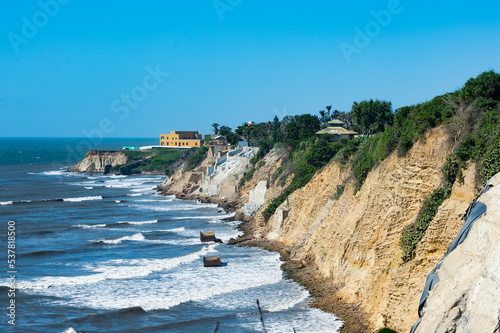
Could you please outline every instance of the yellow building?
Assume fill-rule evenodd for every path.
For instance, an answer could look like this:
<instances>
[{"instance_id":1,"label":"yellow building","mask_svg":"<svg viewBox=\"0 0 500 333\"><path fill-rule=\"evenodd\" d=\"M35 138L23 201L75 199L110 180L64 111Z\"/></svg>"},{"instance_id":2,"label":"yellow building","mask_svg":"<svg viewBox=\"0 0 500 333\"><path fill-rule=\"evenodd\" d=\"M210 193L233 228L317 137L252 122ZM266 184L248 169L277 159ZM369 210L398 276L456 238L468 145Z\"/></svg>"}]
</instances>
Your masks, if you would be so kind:
<instances>
[{"instance_id":1,"label":"yellow building","mask_svg":"<svg viewBox=\"0 0 500 333\"><path fill-rule=\"evenodd\" d=\"M160 145L169 147L178 148L184 148L201 147L203 144L202 135L195 131L171 131L171 134L160 134Z\"/></svg>"}]
</instances>

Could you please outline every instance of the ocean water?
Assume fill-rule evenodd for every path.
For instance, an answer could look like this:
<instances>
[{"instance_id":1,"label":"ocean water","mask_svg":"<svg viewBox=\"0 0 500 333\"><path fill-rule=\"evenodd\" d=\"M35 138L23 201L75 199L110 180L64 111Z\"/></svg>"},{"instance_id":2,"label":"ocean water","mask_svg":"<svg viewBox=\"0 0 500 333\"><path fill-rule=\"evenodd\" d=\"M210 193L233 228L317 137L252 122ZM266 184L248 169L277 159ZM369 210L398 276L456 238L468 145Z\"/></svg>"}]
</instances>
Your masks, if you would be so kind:
<instances>
[{"instance_id":1,"label":"ocean water","mask_svg":"<svg viewBox=\"0 0 500 333\"><path fill-rule=\"evenodd\" d=\"M0 139L0 227L3 235L0 247L2 257L0 288L0 305L3 310L0 325L0 332L62 332L70 328L78 332L211 332L217 322L221 323L218 332L263 332L255 299L260 301L267 332L336 332L341 325L335 316L307 307L311 299L306 290L294 282L284 278L278 254L256 248L227 246L227 240L240 234L237 221L228 222L223 219L231 215L213 205L158 195L155 188L164 178L160 176L124 176L69 173L64 171L80 160L88 148L118 149L125 145L148 145L157 143L155 139L106 139L92 146L81 139ZM218 254L227 265L219 268L204 268L202 262L203 255ZM202 244L199 240L199 231L213 230L225 244ZM15 276L16 291L9 291L11 283L10 276ZM8 230L15 232L15 240L6 238ZM14 313L15 327L8 315ZM8 259L16 259L10 268Z\"/></svg>"}]
</instances>

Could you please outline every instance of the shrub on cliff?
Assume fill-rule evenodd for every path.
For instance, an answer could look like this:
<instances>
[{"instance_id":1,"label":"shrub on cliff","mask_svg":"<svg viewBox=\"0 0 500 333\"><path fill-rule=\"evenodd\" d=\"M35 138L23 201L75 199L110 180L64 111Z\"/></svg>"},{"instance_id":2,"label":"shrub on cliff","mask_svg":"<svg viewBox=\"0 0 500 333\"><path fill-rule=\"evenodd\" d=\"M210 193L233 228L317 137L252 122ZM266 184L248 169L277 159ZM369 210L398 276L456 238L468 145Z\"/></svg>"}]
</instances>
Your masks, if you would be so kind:
<instances>
[{"instance_id":1,"label":"shrub on cliff","mask_svg":"<svg viewBox=\"0 0 500 333\"><path fill-rule=\"evenodd\" d=\"M479 98L498 100L500 100L500 75L492 71L487 71L474 78L469 79L466 83L461 91L460 96L466 100L466 101L471 102L476 99Z\"/></svg>"},{"instance_id":2,"label":"shrub on cliff","mask_svg":"<svg viewBox=\"0 0 500 333\"><path fill-rule=\"evenodd\" d=\"M326 140L318 139L306 147L303 154L299 155L298 160L293 169L293 173L294 175L292 181L285 191L271 202L265 210L263 214L273 214L278 207L286 200L286 198L296 190L305 186L319 169L327 164L336 154L340 146L335 144L329 144Z\"/></svg>"},{"instance_id":3,"label":"shrub on cliff","mask_svg":"<svg viewBox=\"0 0 500 333\"><path fill-rule=\"evenodd\" d=\"M208 147L202 146L193 155L189 156L189 158L187 168L188 170L192 170L199 166L203 161L206 157L208 151Z\"/></svg>"},{"instance_id":4,"label":"shrub on cliff","mask_svg":"<svg viewBox=\"0 0 500 333\"><path fill-rule=\"evenodd\" d=\"M421 211L420 212L416 222L407 226L403 229L400 244L403 251L403 255L402 257L403 261L407 261L415 255L416 246L424 235L430 223L433 219L442 203L448 198L451 192L451 186L447 186L443 188L436 189L425 202Z\"/></svg>"},{"instance_id":5,"label":"shrub on cliff","mask_svg":"<svg viewBox=\"0 0 500 333\"><path fill-rule=\"evenodd\" d=\"M478 175L479 185L483 185L494 175L500 171L500 75L490 71L468 81L460 92L453 95L449 104L453 105L457 111L450 127L453 135L458 142L455 149L447 158L442 170L445 183L444 187L435 190L427 200L419 214L416 222L404 228L401 239L401 246L403 250L403 260L406 261L414 257L416 246L425 233L428 226L434 217L442 203L450 196L452 187L456 179L463 183L462 168L466 168L469 161L476 162Z\"/></svg>"}]
</instances>

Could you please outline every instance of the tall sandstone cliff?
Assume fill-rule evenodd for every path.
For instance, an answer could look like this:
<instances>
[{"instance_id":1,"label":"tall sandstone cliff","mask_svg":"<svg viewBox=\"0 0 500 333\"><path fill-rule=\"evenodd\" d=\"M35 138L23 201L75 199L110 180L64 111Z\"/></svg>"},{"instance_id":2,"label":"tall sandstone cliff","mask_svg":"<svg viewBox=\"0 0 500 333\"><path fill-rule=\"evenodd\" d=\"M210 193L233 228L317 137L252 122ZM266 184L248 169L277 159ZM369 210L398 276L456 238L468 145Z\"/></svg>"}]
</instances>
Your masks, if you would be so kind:
<instances>
[{"instance_id":1,"label":"tall sandstone cliff","mask_svg":"<svg viewBox=\"0 0 500 333\"><path fill-rule=\"evenodd\" d=\"M368 315L370 332L384 327L389 327L401 332L407 332L418 317L417 307L427 274L441 258L463 224L462 216L475 195L475 169L472 165L464 172L464 184L454 183L451 197L443 203L417 248L416 256L405 264L401 258L400 239L403 228L415 221L424 202L442 182L441 169L452 147L451 141L444 126L429 131L424 140L416 144L405 157L398 157L396 152L372 169L360 190L354 195L354 185L349 171L332 162L314 176L306 186L292 194L265 223L261 223L256 235L278 241L288 246L293 246L292 259L302 260L317 267L320 274L340 287L338 295L346 302L359 304ZM337 201L337 185L347 185L344 192ZM260 216L265 204L256 215Z\"/></svg>"}]
</instances>

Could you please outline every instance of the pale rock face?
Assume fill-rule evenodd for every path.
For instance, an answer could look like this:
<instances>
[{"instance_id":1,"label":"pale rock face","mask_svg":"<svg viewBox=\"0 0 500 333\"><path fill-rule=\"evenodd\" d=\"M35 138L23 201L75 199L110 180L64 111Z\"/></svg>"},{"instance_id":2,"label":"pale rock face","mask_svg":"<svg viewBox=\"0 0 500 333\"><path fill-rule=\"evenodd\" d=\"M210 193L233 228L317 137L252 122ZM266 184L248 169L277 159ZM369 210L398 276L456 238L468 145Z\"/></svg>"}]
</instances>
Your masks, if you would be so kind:
<instances>
[{"instance_id":1,"label":"pale rock face","mask_svg":"<svg viewBox=\"0 0 500 333\"><path fill-rule=\"evenodd\" d=\"M427 302L427 306L424 310L425 313L416 331L420 333L433 332L479 332L493 332L500 319L500 190L500 174L498 174L488 182L494 186L488 191L480 196L477 201L484 203L487 207L486 212L481 218L475 221L465 241L445 258L441 268L437 271L440 281L430 293Z\"/></svg>"},{"instance_id":2,"label":"pale rock face","mask_svg":"<svg viewBox=\"0 0 500 333\"><path fill-rule=\"evenodd\" d=\"M329 278L340 287L339 295L347 302L359 303L369 317L370 330L375 332L382 327L389 327L400 332L408 331L418 317L418 304L427 275L442 257L463 224L461 217L475 196L474 179L475 169L472 165L465 173L465 184L454 184L451 197L444 202L417 249L415 258L406 263L401 261L402 253L400 246L401 233L404 227L414 222L424 202L442 181L441 169L452 147L445 128L441 127L430 131L423 142L416 143L407 155L401 158L395 153L372 169L360 191L355 194L349 171L332 162L326 166L303 188L293 193L259 231L265 237L296 247L292 258L316 265L323 276ZM342 196L336 201L337 185L347 184Z\"/></svg>"},{"instance_id":3,"label":"pale rock face","mask_svg":"<svg viewBox=\"0 0 500 333\"><path fill-rule=\"evenodd\" d=\"M88 151L84 159L79 163L75 166L70 169L70 171L81 172L104 172L106 166L109 165L113 166L118 165L126 164L128 159L124 153L120 151Z\"/></svg>"},{"instance_id":4,"label":"pale rock face","mask_svg":"<svg viewBox=\"0 0 500 333\"><path fill-rule=\"evenodd\" d=\"M265 198L267 191L267 181L260 181L255 187L254 189L250 190L249 195L249 203L262 206L265 202Z\"/></svg>"}]
</instances>

